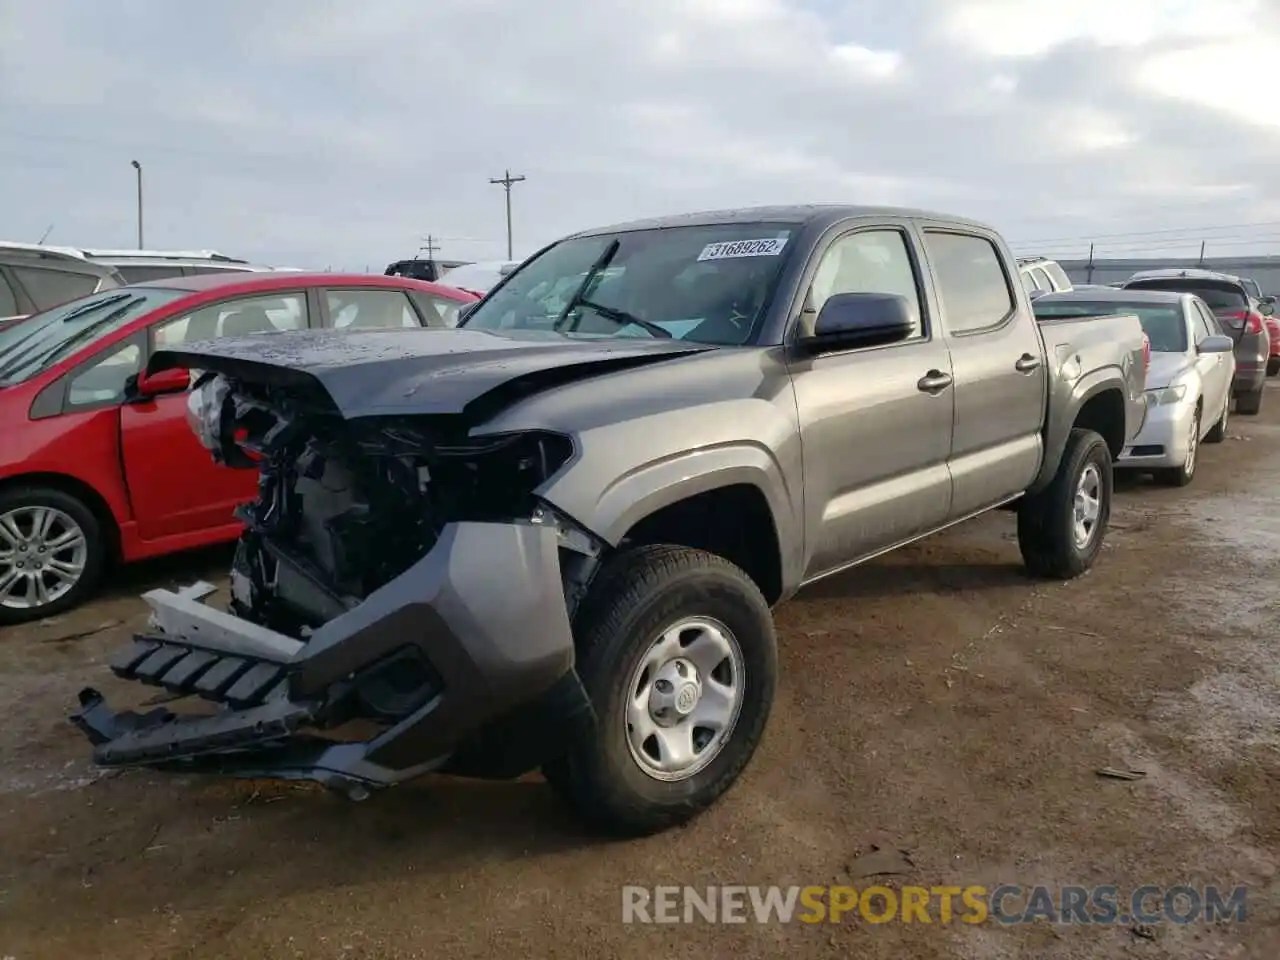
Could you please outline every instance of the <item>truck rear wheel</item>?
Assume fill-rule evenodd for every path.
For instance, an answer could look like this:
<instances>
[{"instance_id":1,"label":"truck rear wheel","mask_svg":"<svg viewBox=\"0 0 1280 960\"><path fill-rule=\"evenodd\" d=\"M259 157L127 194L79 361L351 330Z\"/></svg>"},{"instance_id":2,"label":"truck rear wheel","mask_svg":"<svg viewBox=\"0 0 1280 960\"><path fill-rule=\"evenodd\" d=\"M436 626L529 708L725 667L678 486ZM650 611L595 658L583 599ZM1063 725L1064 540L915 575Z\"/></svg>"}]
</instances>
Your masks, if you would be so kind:
<instances>
[{"instance_id":1,"label":"truck rear wheel","mask_svg":"<svg viewBox=\"0 0 1280 960\"><path fill-rule=\"evenodd\" d=\"M596 711L595 731L543 768L548 781L586 820L611 833L634 836L652 834L689 820L716 801L737 779L757 749L772 706L777 674L776 636L770 608L757 586L743 571L719 556L682 547L658 545L632 549L612 559L597 577L575 624L579 673Z\"/></svg>"},{"instance_id":2,"label":"truck rear wheel","mask_svg":"<svg viewBox=\"0 0 1280 960\"><path fill-rule=\"evenodd\" d=\"M11 488L0 494L0 625L11 625L53 616L79 605L95 591L106 563L106 546L100 522L80 500L60 490L41 486Z\"/></svg>"},{"instance_id":3,"label":"truck rear wheel","mask_svg":"<svg viewBox=\"0 0 1280 960\"><path fill-rule=\"evenodd\" d=\"M1017 527L1020 550L1028 571L1038 577L1066 580L1079 576L1090 568L1101 549L1110 514L1113 485L1112 455L1104 439L1097 432L1077 428L1070 432L1057 472L1049 486L1041 492L1023 498L1019 505Z\"/></svg>"}]
</instances>

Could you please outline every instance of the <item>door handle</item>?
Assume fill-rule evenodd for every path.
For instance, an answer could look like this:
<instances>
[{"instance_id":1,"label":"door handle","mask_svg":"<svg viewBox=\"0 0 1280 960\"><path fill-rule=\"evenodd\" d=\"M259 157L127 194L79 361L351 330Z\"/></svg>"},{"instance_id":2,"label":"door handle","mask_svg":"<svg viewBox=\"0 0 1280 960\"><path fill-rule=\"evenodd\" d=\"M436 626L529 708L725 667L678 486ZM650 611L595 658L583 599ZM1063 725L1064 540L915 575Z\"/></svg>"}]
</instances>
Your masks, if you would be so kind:
<instances>
[{"instance_id":1,"label":"door handle","mask_svg":"<svg viewBox=\"0 0 1280 960\"><path fill-rule=\"evenodd\" d=\"M1024 353L1015 363L1015 370L1024 373L1033 371L1041 366L1041 359L1028 353Z\"/></svg>"},{"instance_id":2,"label":"door handle","mask_svg":"<svg viewBox=\"0 0 1280 960\"><path fill-rule=\"evenodd\" d=\"M923 392L936 393L952 385L953 377L934 368L918 381L918 389Z\"/></svg>"}]
</instances>

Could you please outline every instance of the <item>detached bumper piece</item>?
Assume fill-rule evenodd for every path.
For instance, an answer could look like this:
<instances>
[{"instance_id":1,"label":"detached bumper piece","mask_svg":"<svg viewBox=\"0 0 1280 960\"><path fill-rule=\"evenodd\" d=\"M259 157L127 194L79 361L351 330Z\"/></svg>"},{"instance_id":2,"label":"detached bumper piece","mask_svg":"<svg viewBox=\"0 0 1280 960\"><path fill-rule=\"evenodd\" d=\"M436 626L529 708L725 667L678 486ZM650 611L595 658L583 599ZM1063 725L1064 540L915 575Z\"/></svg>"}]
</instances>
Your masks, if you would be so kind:
<instances>
[{"instance_id":1,"label":"detached bumper piece","mask_svg":"<svg viewBox=\"0 0 1280 960\"><path fill-rule=\"evenodd\" d=\"M96 689L82 689L72 721L94 745L94 761L103 766L136 766L246 777L313 780L360 798L372 787L387 786L436 770L507 778L531 769L581 724L594 722L589 700L573 667L574 653L559 570L557 531L536 524L464 523L449 526L435 548L409 570L315 631L305 643L202 604L213 588L202 583L178 592L155 590L143 596L152 609L151 628L110 661L117 677L160 688L177 698L198 698L216 705L202 713L158 709L114 712ZM361 740L339 734L361 724L374 726Z\"/></svg>"},{"instance_id":2,"label":"detached bumper piece","mask_svg":"<svg viewBox=\"0 0 1280 960\"><path fill-rule=\"evenodd\" d=\"M111 711L101 694L90 687L79 694L81 709L71 717L73 721L95 745L95 761L103 766L166 764L207 755L250 748L260 750L284 745L305 724L314 718L309 706L295 704L280 698L250 709L224 712L208 716L180 717L162 707L145 713Z\"/></svg>"}]
</instances>

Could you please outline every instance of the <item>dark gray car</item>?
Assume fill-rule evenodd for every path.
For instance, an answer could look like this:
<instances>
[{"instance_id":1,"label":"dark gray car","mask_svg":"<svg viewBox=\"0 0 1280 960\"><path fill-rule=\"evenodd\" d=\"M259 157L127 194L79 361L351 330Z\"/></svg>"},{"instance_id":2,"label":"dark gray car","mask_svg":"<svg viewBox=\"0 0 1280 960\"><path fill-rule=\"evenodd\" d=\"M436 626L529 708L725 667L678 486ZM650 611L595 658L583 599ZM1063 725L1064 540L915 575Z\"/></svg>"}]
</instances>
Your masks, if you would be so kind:
<instances>
[{"instance_id":1,"label":"dark gray car","mask_svg":"<svg viewBox=\"0 0 1280 960\"><path fill-rule=\"evenodd\" d=\"M1176 291L1194 294L1208 305L1224 330L1234 340L1236 369L1232 387L1237 412L1244 415L1258 415L1263 402L1270 349L1270 339L1265 318L1273 314L1274 304L1256 299L1251 293L1248 285L1239 277L1214 271L1194 269L1172 269L1137 273L1123 283L1123 289Z\"/></svg>"},{"instance_id":2,"label":"dark gray car","mask_svg":"<svg viewBox=\"0 0 1280 960\"><path fill-rule=\"evenodd\" d=\"M272 333L155 352L150 367L207 370L188 407L194 431L218 463L261 470L260 498L239 514L247 527L233 565L229 614L167 590L148 593L156 621L114 662L118 675L223 704L221 714L115 712L90 688L76 717L102 763L317 780L357 795L431 771L511 778L536 769L585 816L618 832L647 833L685 821L726 791L752 757L771 711L778 660L770 608L808 584L993 508L1014 509L1023 563L1033 575L1064 580L1084 573L1100 555L1111 506L1112 465L1143 420L1144 334L1135 315L1036 322L1008 247L993 229L971 221L908 210L816 205L694 214L586 231L539 251L494 288L456 330Z\"/></svg>"}]
</instances>

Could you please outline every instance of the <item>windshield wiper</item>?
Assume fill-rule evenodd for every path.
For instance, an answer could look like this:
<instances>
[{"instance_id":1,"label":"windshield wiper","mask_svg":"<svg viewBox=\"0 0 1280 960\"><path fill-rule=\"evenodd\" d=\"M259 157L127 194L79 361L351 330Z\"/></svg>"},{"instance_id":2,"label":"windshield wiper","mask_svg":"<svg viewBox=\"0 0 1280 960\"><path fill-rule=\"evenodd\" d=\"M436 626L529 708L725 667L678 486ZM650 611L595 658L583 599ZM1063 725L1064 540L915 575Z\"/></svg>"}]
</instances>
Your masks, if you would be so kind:
<instances>
[{"instance_id":1,"label":"windshield wiper","mask_svg":"<svg viewBox=\"0 0 1280 960\"><path fill-rule=\"evenodd\" d=\"M0 369L1 379L32 363L37 364L37 369L42 369L59 356L65 355L70 349L90 338L92 334L113 322L128 311L141 298L133 295L122 294L108 299L107 303L119 303L122 298L127 301L104 316L89 324L65 340L59 342L42 355L34 348L14 357ZM104 304L100 302L91 306L95 309ZM89 312L86 305L82 312Z\"/></svg>"},{"instance_id":2,"label":"windshield wiper","mask_svg":"<svg viewBox=\"0 0 1280 960\"><path fill-rule=\"evenodd\" d=\"M599 314L622 325L634 325L639 326L651 333L656 337L671 338L672 333L659 325L638 317L628 312L599 304L584 298L579 298L577 303L578 307L586 307L593 310Z\"/></svg>"},{"instance_id":3,"label":"windshield wiper","mask_svg":"<svg viewBox=\"0 0 1280 960\"><path fill-rule=\"evenodd\" d=\"M610 263L620 247L620 239L616 238L608 244L588 270L580 283L562 311L552 325L553 330L560 332L564 323L573 310L583 302L587 291L594 280Z\"/></svg>"},{"instance_id":4,"label":"windshield wiper","mask_svg":"<svg viewBox=\"0 0 1280 960\"><path fill-rule=\"evenodd\" d=\"M127 293L120 293L92 303L84 304L74 309L62 317L62 322L66 322L102 308L134 296Z\"/></svg>"}]
</instances>

